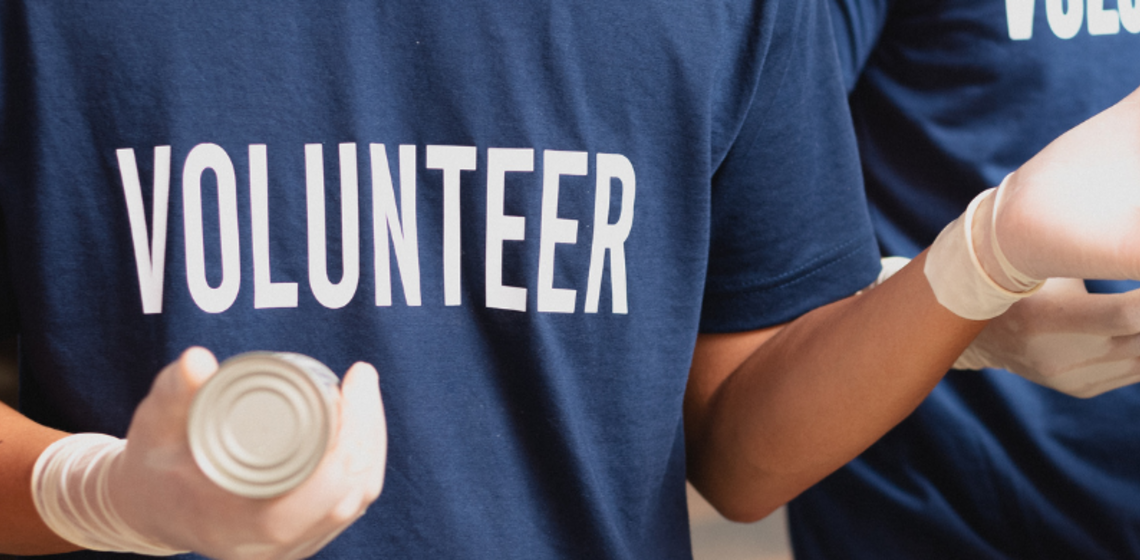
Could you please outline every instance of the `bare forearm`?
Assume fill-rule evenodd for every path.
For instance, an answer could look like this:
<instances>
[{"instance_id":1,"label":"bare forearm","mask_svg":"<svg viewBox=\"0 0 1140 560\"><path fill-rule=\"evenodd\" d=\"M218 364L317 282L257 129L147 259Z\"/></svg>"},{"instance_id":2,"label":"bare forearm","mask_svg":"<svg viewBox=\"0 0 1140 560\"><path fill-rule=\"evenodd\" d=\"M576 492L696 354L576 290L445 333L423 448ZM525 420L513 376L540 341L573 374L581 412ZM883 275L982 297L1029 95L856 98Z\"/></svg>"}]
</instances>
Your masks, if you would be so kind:
<instances>
[{"instance_id":1,"label":"bare forearm","mask_svg":"<svg viewBox=\"0 0 1140 560\"><path fill-rule=\"evenodd\" d=\"M887 283L863 295L820 308L787 325L743 360L713 391L693 391L692 381L686 407L691 481L729 518L748 520L760 518L856 456L914 410L985 323L961 319L937 303L922 272L923 256ZM694 360L694 377L709 375L696 370L702 365ZM710 341L714 344L733 345L733 341Z\"/></svg>"},{"instance_id":2,"label":"bare forearm","mask_svg":"<svg viewBox=\"0 0 1140 560\"><path fill-rule=\"evenodd\" d=\"M0 403L0 505L0 553L23 555L46 554L77 550L76 546L61 539L42 522L32 502L31 487L32 470L37 458L46 447L67 434L37 424L6 405Z\"/></svg>"}]
</instances>

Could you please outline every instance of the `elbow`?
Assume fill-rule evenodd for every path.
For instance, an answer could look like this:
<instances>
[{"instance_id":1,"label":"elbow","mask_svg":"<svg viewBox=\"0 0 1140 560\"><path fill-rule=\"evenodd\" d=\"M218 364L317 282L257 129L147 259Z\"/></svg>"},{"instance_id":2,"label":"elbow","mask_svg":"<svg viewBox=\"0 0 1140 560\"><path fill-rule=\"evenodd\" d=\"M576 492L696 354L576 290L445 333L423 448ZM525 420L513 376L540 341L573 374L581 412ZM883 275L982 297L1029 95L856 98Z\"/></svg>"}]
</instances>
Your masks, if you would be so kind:
<instances>
[{"instance_id":1,"label":"elbow","mask_svg":"<svg viewBox=\"0 0 1140 560\"><path fill-rule=\"evenodd\" d=\"M691 478L692 485L711 507L715 509L721 516L730 521L740 523L752 523L764 519L781 507L787 501L774 496L774 492L767 492L762 489L752 487L748 484L727 484L719 485L712 482Z\"/></svg>"},{"instance_id":2,"label":"elbow","mask_svg":"<svg viewBox=\"0 0 1140 560\"><path fill-rule=\"evenodd\" d=\"M781 504L773 505L764 505L742 501L730 500L720 500L715 503L710 500L710 503L718 513L726 519L733 522L747 524L759 521L767 517L778 509Z\"/></svg>"}]
</instances>

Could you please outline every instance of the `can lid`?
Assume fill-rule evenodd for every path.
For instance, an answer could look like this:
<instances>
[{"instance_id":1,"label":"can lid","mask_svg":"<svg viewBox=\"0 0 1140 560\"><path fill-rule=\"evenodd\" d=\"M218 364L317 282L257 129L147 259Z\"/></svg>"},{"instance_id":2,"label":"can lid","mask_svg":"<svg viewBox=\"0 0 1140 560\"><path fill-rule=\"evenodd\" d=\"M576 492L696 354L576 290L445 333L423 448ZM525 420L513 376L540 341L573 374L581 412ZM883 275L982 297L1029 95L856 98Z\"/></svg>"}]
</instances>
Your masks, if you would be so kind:
<instances>
[{"instance_id":1,"label":"can lid","mask_svg":"<svg viewBox=\"0 0 1140 560\"><path fill-rule=\"evenodd\" d=\"M188 427L191 451L200 469L218 485L234 493L253 498L269 498L286 492L304 481L316 467L326 451L335 422L336 402L330 386L335 387L337 377L318 361L301 355L260 352L237 355L221 364L219 371L200 388L191 405Z\"/></svg>"}]
</instances>

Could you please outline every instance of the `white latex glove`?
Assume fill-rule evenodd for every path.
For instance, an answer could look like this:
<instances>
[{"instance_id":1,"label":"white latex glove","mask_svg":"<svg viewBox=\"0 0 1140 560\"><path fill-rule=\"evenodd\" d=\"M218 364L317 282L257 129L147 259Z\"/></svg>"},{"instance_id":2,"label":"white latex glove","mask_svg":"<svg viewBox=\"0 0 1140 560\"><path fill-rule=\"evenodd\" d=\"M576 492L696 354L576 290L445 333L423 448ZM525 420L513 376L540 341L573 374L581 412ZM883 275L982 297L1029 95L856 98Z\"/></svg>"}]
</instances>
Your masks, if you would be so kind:
<instances>
[{"instance_id":1,"label":"white latex glove","mask_svg":"<svg viewBox=\"0 0 1140 560\"><path fill-rule=\"evenodd\" d=\"M194 393L219 367L211 352L194 347L160 373L147 396L136 410L123 449L120 440L102 437L111 443L91 447L93 461L57 460L46 471L62 471L62 477L37 477L38 493L63 494L64 513L85 509L65 534L45 518L61 535L93 535L100 538L78 544L112 542L111 550L125 542L141 544L131 550L149 554L167 554L186 549L219 559L288 559L310 557L356 520L379 495L383 482L387 442L386 426L375 369L360 362L348 370L341 387L340 429L322 463L302 485L284 495L269 499L251 499L232 494L211 482L194 463L187 439L187 415ZM95 506L72 508L78 498ZM78 468L58 468L66 462L85 466Z\"/></svg>"},{"instance_id":2,"label":"white latex glove","mask_svg":"<svg viewBox=\"0 0 1140 560\"><path fill-rule=\"evenodd\" d=\"M1011 175L997 188L976 197L964 215L946 227L928 251L924 270L937 299L945 308L966 319L988 320L1005 312L1011 304L1032 294L1049 277L1120 279L1140 279L1140 89L1120 102L1061 136Z\"/></svg>"},{"instance_id":3,"label":"white latex glove","mask_svg":"<svg viewBox=\"0 0 1140 560\"><path fill-rule=\"evenodd\" d=\"M957 369L978 369L989 367L1006 369L1034 382L1070 395L1085 398L1140 381L1140 291L1117 294L1088 294L1082 280L1053 278L1037 294L1016 303L1004 314L992 320L953 366Z\"/></svg>"},{"instance_id":4,"label":"white latex glove","mask_svg":"<svg viewBox=\"0 0 1140 560\"><path fill-rule=\"evenodd\" d=\"M994 222L1000 247L1013 267L1028 276L1041 279L1053 277L1119 279L1140 279L1140 89L1119 103L1059 137L1008 178L1003 188ZM988 272L991 267L979 244L979 257ZM984 208L979 208L979 219L990 215ZM978 225L987 226L988 222L980 219Z\"/></svg>"},{"instance_id":5,"label":"white latex glove","mask_svg":"<svg viewBox=\"0 0 1140 560\"><path fill-rule=\"evenodd\" d=\"M977 370L988 367L1008 370L1038 384L1076 397L1087 398L1140 381L1140 290L1118 294L1088 294L1083 279L1053 278L1034 294L1013 304L1004 314L994 318L955 362L952 368L962 370ZM882 258L883 269L874 285L879 285L910 261L902 257Z\"/></svg>"}]
</instances>

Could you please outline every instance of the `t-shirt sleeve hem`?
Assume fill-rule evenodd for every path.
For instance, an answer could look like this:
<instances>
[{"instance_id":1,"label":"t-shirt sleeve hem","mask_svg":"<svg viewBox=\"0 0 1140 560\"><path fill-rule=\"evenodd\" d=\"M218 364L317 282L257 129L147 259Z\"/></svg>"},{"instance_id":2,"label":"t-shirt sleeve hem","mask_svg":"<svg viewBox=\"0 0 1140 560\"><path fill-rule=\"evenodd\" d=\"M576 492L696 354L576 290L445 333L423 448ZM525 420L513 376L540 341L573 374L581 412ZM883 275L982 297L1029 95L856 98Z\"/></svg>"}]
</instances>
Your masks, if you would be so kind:
<instances>
[{"instance_id":1,"label":"t-shirt sleeve hem","mask_svg":"<svg viewBox=\"0 0 1140 560\"><path fill-rule=\"evenodd\" d=\"M851 295L871 284L878 275L880 254L874 238L845 244L827 258L820 259L816 266L809 266L777 283L762 283L753 287L734 289L707 289L701 313L700 328L701 333L725 333L749 331L788 322L811 310Z\"/></svg>"}]
</instances>

